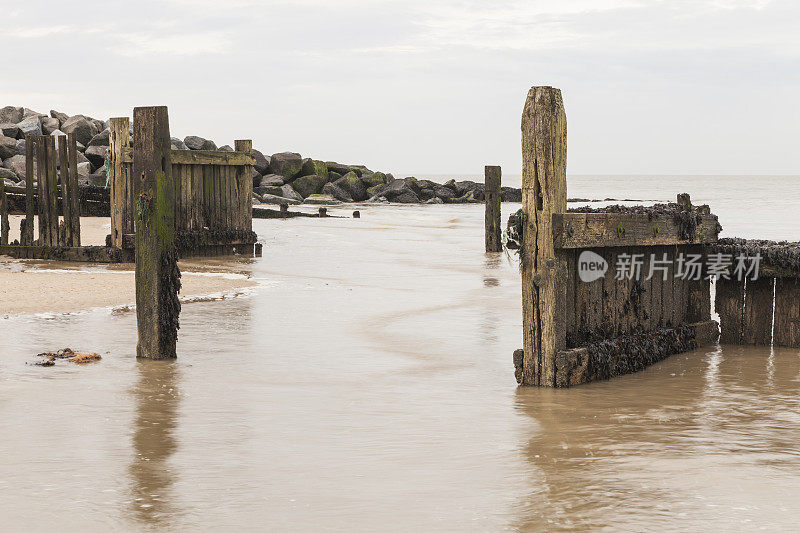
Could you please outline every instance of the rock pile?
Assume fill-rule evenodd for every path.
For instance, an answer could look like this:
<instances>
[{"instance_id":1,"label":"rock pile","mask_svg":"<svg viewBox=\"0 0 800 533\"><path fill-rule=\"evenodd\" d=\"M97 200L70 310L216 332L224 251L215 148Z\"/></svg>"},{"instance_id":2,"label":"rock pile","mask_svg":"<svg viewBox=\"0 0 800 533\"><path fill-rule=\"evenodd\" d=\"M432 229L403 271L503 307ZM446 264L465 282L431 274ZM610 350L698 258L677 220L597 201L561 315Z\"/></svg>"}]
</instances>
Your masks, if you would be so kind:
<instances>
[{"instance_id":1,"label":"rock pile","mask_svg":"<svg viewBox=\"0 0 800 533\"><path fill-rule=\"evenodd\" d=\"M388 173L371 170L362 165L350 165L301 157L300 153L282 152L266 156L260 150L254 150L255 164L252 173L255 203L296 204L306 202L311 196L315 202L321 197L340 202L405 203L475 203L484 201L484 184L468 180L462 181L450 180L442 184L428 180L409 177L399 179ZM80 184L105 186L106 182L105 162L109 145L109 123L83 115L70 116L54 110L47 115L27 108L7 106L0 109L0 178L17 185L25 185L25 136L42 134L56 136L74 132L78 145L78 171ZM182 139L172 137L172 148L183 150L210 150L233 151L229 145L218 147L214 141L193 135ZM503 186L501 197L503 201L521 202L521 190Z\"/></svg>"}]
</instances>

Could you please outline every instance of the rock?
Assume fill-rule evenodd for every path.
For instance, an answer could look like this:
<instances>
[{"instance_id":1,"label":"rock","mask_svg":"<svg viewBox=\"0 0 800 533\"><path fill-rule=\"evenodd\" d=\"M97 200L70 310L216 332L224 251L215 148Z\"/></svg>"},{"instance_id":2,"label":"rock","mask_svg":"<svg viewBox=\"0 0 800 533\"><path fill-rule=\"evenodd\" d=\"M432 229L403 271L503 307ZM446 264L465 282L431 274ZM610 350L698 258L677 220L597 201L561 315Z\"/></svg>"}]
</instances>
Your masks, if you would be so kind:
<instances>
[{"instance_id":1,"label":"rock","mask_svg":"<svg viewBox=\"0 0 800 533\"><path fill-rule=\"evenodd\" d=\"M506 202L514 202L518 203L522 202L522 190L510 187L501 187L501 201Z\"/></svg>"},{"instance_id":2,"label":"rock","mask_svg":"<svg viewBox=\"0 0 800 533\"><path fill-rule=\"evenodd\" d=\"M234 148L229 145L223 145L217 149L218 151L231 152L235 151Z\"/></svg>"},{"instance_id":3,"label":"rock","mask_svg":"<svg viewBox=\"0 0 800 533\"><path fill-rule=\"evenodd\" d=\"M175 137L171 137L171 148L179 150L189 150L188 146L179 138Z\"/></svg>"},{"instance_id":4,"label":"rock","mask_svg":"<svg viewBox=\"0 0 800 533\"><path fill-rule=\"evenodd\" d=\"M269 166L272 173L283 176L287 182L291 181L297 177L301 171L302 167L302 158L299 153L287 152L273 154L270 158L270 164Z\"/></svg>"},{"instance_id":5,"label":"rock","mask_svg":"<svg viewBox=\"0 0 800 533\"><path fill-rule=\"evenodd\" d=\"M90 141L87 147L97 146L110 147L110 130L107 129L102 131L93 137Z\"/></svg>"},{"instance_id":6,"label":"rock","mask_svg":"<svg viewBox=\"0 0 800 533\"><path fill-rule=\"evenodd\" d=\"M328 195L318 194L312 194L304 200L304 204L327 205L337 205L343 203L339 201Z\"/></svg>"},{"instance_id":7,"label":"rock","mask_svg":"<svg viewBox=\"0 0 800 533\"><path fill-rule=\"evenodd\" d=\"M451 199L455 198L456 195L453 189L445 186L440 186L434 189L435 196L446 202Z\"/></svg>"},{"instance_id":8,"label":"rock","mask_svg":"<svg viewBox=\"0 0 800 533\"><path fill-rule=\"evenodd\" d=\"M78 151L77 154L77 162L78 164L83 163L89 163L89 159L85 156L83 152Z\"/></svg>"},{"instance_id":9,"label":"rock","mask_svg":"<svg viewBox=\"0 0 800 533\"><path fill-rule=\"evenodd\" d=\"M0 123L10 123L17 124L23 120L24 109L21 107L7 106L0 109Z\"/></svg>"},{"instance_id":10,"label":"rock","mask_svg":"<svg viewBox=\"0 0 800 533\"><path fill-rule=\"evenodd\" d=\"M477 201L474 194L474 191L467 191L463 196L457 197L452 199L447 202L449 203L476 203Z\"/></svg>"},{"instance_id":11,"label":"rock","mask_svg":"<svg viewBox=\"0 0 800 533\"><path fill-rule=\"evenodd\" d=\"M299 202L303 202L303 197L298 194L292 187L292 186L288 184L284 184L281 188L283 197L289 199L296 200Z\"/></svg>"},{"instance_id":12,"label":"rock","mask_svg":"<svg viewBox=\"0 0 800 533\"><path fill-rule=\"evenodd\" d=\"M365 202L370 203L375 203L384 204L389 203L388 199L386 197L378 195L376 195L371 197Z\"/></svg>"},{"instance_id":13,"label":"rock","mask_svg":"<svg viewBox=\"0 0 800 533\"><path fill-rule=\"evenodd\" d=\"M10 158L17 155L17 141L15 138L4 136L0 136L0 159L5 159Z\"/></svg>"},{"instance_id":14,"label":"rock","mask_svg":"<svg viewBox=\"0 0 800 533\"><path fill-rule=\"evenodd\" d=\"M423 179L421 180L417 180L417 185L420 190L428 189L433 190L440 186L436 183L430 180Z\"/></svg>"},{"instance_id":15,"label":"rock","mask_svg":"<svg viewBox=\"0 0 800 533\"><path fill-rule=\"evenodd\" d=\"M341 188L355 201L365 201L369 196L366 188L361 180L355 172L351 171L339 179L334 182L337 186Z\"/></svg>"},{"instance_id":16,"label":"rock","mask_svg":"<svg viewBox=\"0 0 800 533\"><path fill-rule=\"evenodd\" d=\"M297 205L302 202L294 199L285 198L280 196L268 194L263 194L265 195L261 195L261 201L266 204L283 205Z\"/></svg>"},{"instance_id":17,"label":"rock","mask_svg":"<svg viewBox=\"0 0 800 533\"><path fill-rule=\"evenodd\" d=\"M15 183L21 181L22 178L16 174L13 170L4 167L0 167L0 180L4 180L7 182L13 182Z\"/></svg>"},{"instance_id":18,"label":"rock","mask_svg":"<svg viewBox=\"0 0 800 533\"><path fill-rule=\"evenodd\" d=\"M386 175L381 172L376 172L372 173L363 173L360 179L366 188L368 189L375 186L385 184L387 183Z\"/></svg>"},{"instance_id":19,"label":"rock","mask_svg":"<svg viewBox=\"0 0 800 533\"><path fill-rule=\"evenodd\" d=\"M26 152L26 141L23 137L22 139L17 139L16 142L16 146L17 154L25 156Z\"/></svg>"},{"instance_id":20,"label":"rock","mask_svg":"<svg viewBox=\"0 0 800 533\"><path fill-rule=\"evenodd\" d=\"M264 175L268 174L269 167L270 163L270 159L264 156L263 153L257 150L253 149L252 154L255 160L255 164L254 167L260 174Z\"/></svg>"},{"instance_id":21,"label":"rock","mask_svg":"<svg viewBox=\"0 0 800 533\"><path fill-rule=\"evenodd\" d=\"M272 186L280 187L284 185L284 178L276 174L270 174L265 176L260 179L259 186L263 187Z\"/></svg>"},{"instance_id":22,"label":"rock","mask_svg":"<svg viewBox=\"0 0 800 533\"><path fill-rule=\"evenodd\" d=\"M20 128L16 124L8 123L2 123L0 126L0 134L9 137L17 139L21 138L21 132Z\"/></svg>"},{"instance_id":23,"label":"rock","mask_svg":"<svg viewBox=\"0 0 800 533\"><path fill-rule=\"evenodd\" d=\"M324 177L328 182L329 178L329 172L326 164L321 161L310 159L303 159L303 163L301 169L300 176L313 175Z\"/></svg>"},{"instance_id":24,"label":"rock","mask_svg":"<svg viewBox=\"0 0 800 533\"><path fill-rule=\"evenodd\" d=\"M91 163L88 161L84 162L77 163L77 167L78 175L81 176L88 177L91 173Z\"/></svg>"},{"instance_id":25,"label":"rock","mask_svg":"<svg viewBox=\"0 0 800 533\"><path fill-rule=\"evenodd\" d=\"M449 188L454 192L456 192L457 187L455 179L451 179L449 180L443 184L443 186Z\"/></svg>"},{"instance_id":26,"label":"rock","mask_svg":"<svg viewBox=\"0 0 800 533\"><path fill-rule=\"evenodd\" d=\"M96 173L92 173L84 178L84 182L86 185L98 187L104 187L106 184L106 178L105 174Z\"/></svg>"},{"instance_id":27,"label":"rock","mask_svg":"<svg viewBox=\"0 0 800 533\"><path fill-rule=\"evenodd\" d=\"M367 189L367 193L369 197L382 196L391 188L386 184L382 184L371 187Z\"/></svg>"},{"instance_id":28,"label":"rock","mask_svg":"<svg viewBox=\"0 0 800 533\"><path fill-rule=\"evenodd\" d=\"M60 124L58 120L54 118L45 116L40 118L41 128L44 134L48 135L55 131L59 129Z\"/></svg>"},{"instance_id":29,"label":"rock","mask_svg":"<svg viewBox=\"0 0 800 533\"><path fill-rule=\"evenodd\" d=\"M4 160L2 164L3 167L12 171L15 173L19 180L25 179L26 169L26 159L24 155L18 154Z\"/></svg>"},{"instance_id":30,"label":"rock","mask_svg":"<svg viewBox=\"0 0 800 533\"><path fill-rule=\"evenodd\" d=\"M188 136L184 138L184 142L189 149L194 150L217 150L217 146L213 141L205 139L201 137L197 136Z\"/></svg>"},{"instance_id":31,"label":"rock","mask_svg":"<svg viewBox=\"0 0 800 533\"><path fill-rule=\"evenodd\" d=\"M104 165L108 148L104 146L88 146L85 151L85 155L95 168L100 167Z\"/></svg>"},{"instance_id":32,"label":"rock","mask_svg":"<svg viewBox=\"0 0 800 533\"><path fill-rule=\"evenodd\" d=\"M48 115L38 112L29 108L24 108L23 113L23 119L34 116L40 118L47 117Z\"/></svg>"},{"instance_id":33,"label":"rock","mask_svg":"<svg viewBox=\"0 0 800 533\"><path fill-rule=\"evenodd\" d=\"M416 194L418 194L420 190L419 183L418 185L418 180L414 177L406 177L403 181L405 182L409 189L410 189Z\"/></svg>"},{"instance_id":34,"label":"rock","mask_svg":"<svg viewBox=\"0 0 800 533\"><path fill-rule=\"evenodd\" d=\"M408 191L394 197L392 201L399 203L419 203L420 201L419 197L412 191Z\"/></svg>"},{"instance_id":35,"label":"rock","mask_svg":"<svg viewBox=\"0 0 800 533\"><path fill-rule=\"evenodd\" d=\"M389 184L383 195L385 196L391 201L396 202L398 197L403 196L404 200L400 203L412 203L408 200L412 197L414 198L413 202L419 202L419 199L415 192L410 188L408 180L396 180Z\"/></svg>"},{"instance_id":36,"label":"rock","mask_svg":"<svg viewBox=\"0 0 800 533\"><path fill-rule=\"evenodd\" d=\"M336 172L333 172L329 170L329 175L328 173L329 181L330 182L334 182L343 177L343 175Z\"/></svg>"},{"instance_id":37,"label":"rock","mask_svg":"<svg viewBox=\"0 0 800 533\"><path fill-rule=\"evenodd\" d=\"M430 189L420 189L418 195L421 201L426 202L426 201L436 197L434 191Z\"/></svg>"},{"instance_id":38,"label":"rock","mask_svg":"<svg viewBox=\"0 0 800 533\"><path fill-rule=\"evenodd\" d=\"M42 135L43 133L41 125L41 120L39 116L30 116L17 123L22 135Z\"/></svg>"},{"instance_id":39,"label":"rock","mask_svg":"<svg viewBox=\"0 0 800 533\"><path fill-rule=\"evenodd\" d=\"M424 202L427 204L442 204L444 203L443 200L437 197L433 197Z\"/></svg>"},{"instance_id":40,"label":"rock","mask_svg":"<svg viewBox=\"0 0 800 533\"><path fill-rule=\"evenodd\" d=\"M50 110L50 116L58 120L60 125L59 124L59 128L69 119L69 115L59 112L55 110Z\"/></svg>"},{"instance_id":41,"label":"rock","mask_svg":"<svg viewBox=\"0 0 800 533\"><path fill-rule=\"evenodd\" d=\"M469 180L465 180L456 183L456 191L457 196L461 196L465 195L468 191L483 190L483 184L479 184L473 181Z\"/></svg>"},{"instance_id":42,"label":"rock","mask_svg":"<svg viewBox=\"0 0 800 533\"><path fill-rule=\"evenodd\" d=\"M335 172L341 176L343 176L351 171L350 166L331 161L327 161L326 166L329 172Z\"/></svg>"},{"instance_id":43,"label":"rock","mask_svg":"<svg viewBox=\"0 0 800 533\"><path fill-rule=\"evenodd\" d=\"M334 183L326 183L322 190L322 194L330 196L334 198L343 202L349 203L353 203L353 198L343 189Z\"/></svg>"},{"instance_id":44,"label":"rock","mask_svg":"<svg viewBox=\"0 0 800 533\"><path fill-rule=\"evenodd\" d=\"M319 193L324 185L327 181L327 178L315 175L309 175L307 176L302 176L297 178L292 182L292 186L296 192L305 198L313 194Z\"/></svg>"},{"instance_id":45,"label":"rock","mask_svg":"<svg viewBox=\"0 0 800 533\"><path fill-rule=\"evenodd\" d=\"M254 191L259 194L262 195L266 194L276 196L283 196L282 190L280 186L258 186Z\"/></svg>"},{"instance_id":46,"label":"rock","mask_svg":"<svg viewBox=\"0 0 800 533\"><path fill-rule=\"evenodd\" d=\"M76 140L76 147L78 151L82 153L85 152L86 146Z\"/></svg>"},{"instance_id":47,"label":"rock","mask_svg":"<svg viewBox=\"0 0 800 533\"><path fill-rule=\"evenodd\" d=\"M99 131L93 122L82 115L76 115L71 117L63 123L61 125L60 130L68 134L72 133L74 134L77 142L85 146L86 146Z\"/></svg>"}]
</instances>

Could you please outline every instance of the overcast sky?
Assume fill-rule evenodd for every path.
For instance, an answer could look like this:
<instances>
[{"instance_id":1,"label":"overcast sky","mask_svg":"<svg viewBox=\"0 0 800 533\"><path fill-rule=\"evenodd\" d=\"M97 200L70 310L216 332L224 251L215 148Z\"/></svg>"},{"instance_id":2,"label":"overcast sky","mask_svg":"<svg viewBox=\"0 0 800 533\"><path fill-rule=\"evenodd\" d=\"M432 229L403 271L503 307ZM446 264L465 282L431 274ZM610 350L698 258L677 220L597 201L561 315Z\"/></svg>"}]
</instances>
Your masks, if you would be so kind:
<instances>
[{"instance_id":1,"label":"overcast sky","mask_svg":"<svg viewBox=\"0 0 800 533\"><path fill-rule=\"evenodd\" d=\"M520 173L520 118L527 89L534 84L561 87L568 117L570 173L771 173L800 174L800 4L795 0L542 0L401 0L312 0L288 2L244 0L72 1L0 0L0 41L5 54L0 105L21 105L45 112L52 108L104 118L131 114L135 105L168 105L173 136L195 134L230 144L236 138L251 138L264 153L292 150L319 159L356 163L396 173L482 174L484 164L500 164L508 174Z\"/></svg>"}]
</instances>

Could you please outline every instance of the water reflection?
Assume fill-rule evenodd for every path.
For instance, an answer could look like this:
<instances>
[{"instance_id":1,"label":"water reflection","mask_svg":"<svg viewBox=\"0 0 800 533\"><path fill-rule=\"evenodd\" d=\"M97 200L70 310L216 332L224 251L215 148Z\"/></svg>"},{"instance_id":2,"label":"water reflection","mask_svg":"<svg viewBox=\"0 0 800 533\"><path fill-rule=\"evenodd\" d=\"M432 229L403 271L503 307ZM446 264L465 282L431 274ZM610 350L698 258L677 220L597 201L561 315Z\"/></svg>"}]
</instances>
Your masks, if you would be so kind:
<instances>
[{"instance_id":1,"label":"water reflection","mask_svg":"<svg viewBox=\"0 0 800 533\"><path fill-rule=\"evenodd\" d=\"M136 521L158 526L174 512L170 505L169 490L175 480L169 464L169 459L176 450L177 442L174 434L177 424L179 397L177 386L178 366L175 361L151 361L141 360L137 362L138 380L132 392L136 406L133 441L134 456L129 469L131 480L131 513Z\"/></svg>"}]
</instances>

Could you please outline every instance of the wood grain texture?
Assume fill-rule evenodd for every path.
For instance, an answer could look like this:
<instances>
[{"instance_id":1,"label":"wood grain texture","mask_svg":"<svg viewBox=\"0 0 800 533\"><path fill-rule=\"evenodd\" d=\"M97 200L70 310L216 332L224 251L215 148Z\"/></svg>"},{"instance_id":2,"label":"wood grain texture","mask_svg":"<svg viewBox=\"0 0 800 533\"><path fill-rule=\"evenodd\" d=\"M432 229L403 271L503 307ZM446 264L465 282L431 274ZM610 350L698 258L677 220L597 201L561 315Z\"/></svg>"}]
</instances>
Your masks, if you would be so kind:
<instances>
[{"instance_id":1,"label":"wood grain texture","mask_svg":"<svg viewBox=\"0 0 800 533\"><path fill-rule=\"evenodd\" d=\"M0 179L0 245L8 245L10 225L9 227L7 198L5 188L5 180Z\"/></svg>"},{"instance_id":2,"label":"wood grain texture","mask_svg":"<svg viewBox=\"0 0 800 533\"><path fill-rule=\"evenodd\" d=\"M60 135L58 139L59 173L61 192L61 209L64 219L64 241L61 245L68 246L72 246L73 239L72 234L72 205L70 202L70 189L69 160L66 135Z\"/></svg>"},{"instance_id":3,"label":"wood grain texture","mask_svg":"<svg viewBox=\"0 0 800 533\"><path fill-rule=\"evenodd\" d=\"M522 282L524 359L521 384L525 385L556 386L556 355L566 345L565 316L567 255L557 255L553 241L552 214L566 212L566 165L567 131L566 116L560 90L550 87L532 87L528 93L524 108L521 127L522 134L523 171L522 184L524 227L521 258Z\"/></svg>"},{"instance_id":4,"label":"wood grain texture","mask_svg":"<svg viewBox=\"0 0 800 533\"><path fill-rule=\"evenodd\" d=\"M255 164L255 158L250 154L237 151L230 152L222 151L200 150L187 150L171 149L173 164L177 164L188 165L193 164L227 166L251 166ZM132 149L129 148L122 153L122 161L127 162L132 162Z\"/></svg>"},{"instance_id":5,"label":"wood grain texture","mask_svg":"<svg viewBox=\"0 0 800 533\"><path fill-rule=\"evenodd\" d=\"M747 279L746 286L745 306L742 318L742 343L747 344L768 346L772 344L772 334L774 291L775 278L767 278L761 277L757 280Z\"/></svg>"},{"instance_id":6,"label":"wood grain texture","mask_svg":"<svg viewBox=\"0 0 800 533\"><path fill-rule=\"evenodd\" d=\"M21 244L28 245L32 245L34 240L34 227L35 223L34 218L36 213L34 196L35 194L34 188L35 172L36 148L36 139L32 136L26 136L26 179L25 190L26 196L25 209L25 223L24 230L21 234Z\"/></svg>"},{"instance_id":7,"label":"wood grain texture","mask_svg":"<svg viewBox=\"0 0 800 533\"><path fill-rule=\"evenodd\" d=\"M734 279L730 280L719 278L716 282L715 308L720 318L720 325L721 329L720 344L741 344L743 336L743 331L742 333L745 291L744 283Z\"/></svg>"},{"instance_id":8,"label":"wood grain texture","mask_svg":"<svg viewBox=\"0 0 800 533\"><path fill-rule=\"evenodd\" d=\"M800 347L800 279L794 278L777 278L775 292L775 318L773 343L778 346Z\"/></svg>"},{"instance_id":9,"label":"wood grain texture","mask_svg":"<svg viewBox=\"0 0 800 533\"><path fill-rule=\"evenodd\" d=\"M50 246L48 215L48 209L49 205L45 198L47 194L46 189L47 148L44 140L44 136L35 136L36 156L36 162L35 166L36 170L37 195L38 227L38 237L37 242L39 246Z\"/></svg>"},{"instance_id":10,"label":"wood grain texture","mask_svg":"<svg viewBox=\"0 0 800 533\"><path fill-rule=\"evenodd\" d=\"M77 141L74 133L67 134L67 144L69 175L69 195L71 222L70 221L72 240L70 246L78 247L81 246L81 231L80 227L81 207L80 197L81 193L78 182L77 161Z\"/></svg>"},{"instance_id":11,"label":"wood grain texture","mask_svg":"<svg viewBox=\"0 0 800 533\"><path fill-rule=\"evenodd\" d=\"M486 252L502 252L502 242L501 237L502 233L501 218L501 166L485 166L485 248Z\"/></svg>"},{"instance_id":12,"label":"wood grain texture","mask_svg":"<svg viewBox=\"0 0 800 533\"><path fill-rule=\"evenodd\" d=\"M43 137L47 147L47 168L46 173L47 187L48 219L47 221L49 225L48 232L50 246L60 246L59 222L58 199L58 184L57 161L57 154L55 146L55 138L49 135Z\"/></svg>"},{"instance_id":13,"label":"wood grain texture","mask_svg":"<svg viewBox=\"0 0 800 533\"><path fill-rule=\"evenodd\" d=\"M125 155L130 149L129 145L130 139L130 121L128 117L116 117L110 119L110 141L111 169L110 187L111 227L112 245L118 248L122 248L122 235L134 232L134 214L133 207L134 195L132 190L134 186L131 179L131 167L125 159Z\"/></svg>"}]
</instances>

